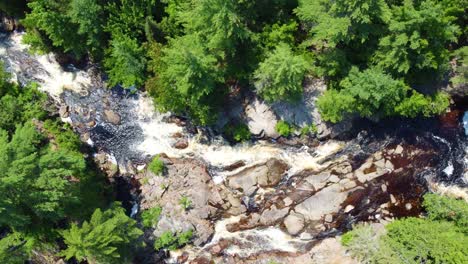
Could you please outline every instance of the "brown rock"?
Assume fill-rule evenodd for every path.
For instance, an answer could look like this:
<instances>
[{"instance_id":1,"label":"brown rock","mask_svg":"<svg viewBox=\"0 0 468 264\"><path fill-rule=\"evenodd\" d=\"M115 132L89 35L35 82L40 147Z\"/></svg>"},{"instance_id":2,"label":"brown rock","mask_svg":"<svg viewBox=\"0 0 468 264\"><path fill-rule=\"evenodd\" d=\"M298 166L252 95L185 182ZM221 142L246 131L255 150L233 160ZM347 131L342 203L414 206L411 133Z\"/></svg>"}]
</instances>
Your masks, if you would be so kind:
<instances>
[{"instance_id":1,"label":"brown rock","mask_svg":"<svg viewBox=\"0 0 468 264\"><path fill-rule=\"evenodd\" d=\"M62 105L59 109L59 115L64 118L68 118L69 116L69 107L66 105Z\"/></svg>"},{"instance_id":2,"label":"brown rock","mask_svg":"<svg viewBox=\"0 0 468 264\"><path fill-rule=\"evenodd\" d=\"M180 139L182 140L178 140L175 144L174 147L178 149L184 149L188 147L188 140L186 139Z\"/></svg>"},{"instance_id":3,"label":"brown rock","mask_svg":"<svg viewBox=\"0 0 468 264\"><path fill-rule=\"evenodd\" d=\"M115 112L111 110L104 110L104 117L105 121L115 125L119 125L121 121L121 119L120 115Z\"/></svg>"}]
</instances>

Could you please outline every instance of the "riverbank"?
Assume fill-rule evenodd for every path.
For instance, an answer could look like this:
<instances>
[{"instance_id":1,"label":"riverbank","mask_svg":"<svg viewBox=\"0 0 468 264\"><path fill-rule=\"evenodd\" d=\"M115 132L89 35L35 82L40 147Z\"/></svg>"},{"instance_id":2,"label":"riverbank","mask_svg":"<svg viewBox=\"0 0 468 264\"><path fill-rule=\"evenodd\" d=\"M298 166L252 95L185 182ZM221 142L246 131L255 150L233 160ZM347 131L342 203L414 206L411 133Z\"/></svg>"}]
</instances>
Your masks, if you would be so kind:
<instances>
[{"instance_id":1,"label":"riverbank","mask_svg":"<svg viewBox=\"0 0 468 264\"><path fill-rule=\"evenodd\" d=\"M325 136L327 128L319 126L320 140L299 138L279 139L273 134L241 144L233 145L210 129L195 127L188 120L155 111L151 99L141 92L133 92L117 88L107 90L98 69L91 66L82 71L71 66L63 69L52 54L39 56L30 55L21 43L21 33L3 37L0 55L16 80L23 84L36 80L55 103L63 121L71 124L82 140L94 148L98 165L113 179L123 178L131 185L126 190L132 195L123 195L134 216L138 217L138 208L163 207L157 228L148 230L145 238L149 243L166 231L178 233L194 229L194 246L175 252L169 261L178 259L198 263L207 263L211 260L227 263L262 263L270 260L298 262L325 238L335 237L359 221L386 222L398 217L421 215L421 197L428 189L467 199L467 141L462 119L467 108L455 109L440 118L407 120L397 119L376 122L357 120L347 126L347 136L331 140L332 132ZM248 98L239 112L242 116L250 119L252 132L270 131L276 119L292 112L287 106L270 106L256 98ZM305 97L301 110L316 122L313 108L314 99L323 87L317 79L309 86L311 98ZM146 169L146 164L157 154L161 154L167 170L163 177L154 175ZM191 207L188 211L178 202L183 195L191 200ZM289 114L292 119L301 120L297 115Z\"/></svg>"}]
</instances>

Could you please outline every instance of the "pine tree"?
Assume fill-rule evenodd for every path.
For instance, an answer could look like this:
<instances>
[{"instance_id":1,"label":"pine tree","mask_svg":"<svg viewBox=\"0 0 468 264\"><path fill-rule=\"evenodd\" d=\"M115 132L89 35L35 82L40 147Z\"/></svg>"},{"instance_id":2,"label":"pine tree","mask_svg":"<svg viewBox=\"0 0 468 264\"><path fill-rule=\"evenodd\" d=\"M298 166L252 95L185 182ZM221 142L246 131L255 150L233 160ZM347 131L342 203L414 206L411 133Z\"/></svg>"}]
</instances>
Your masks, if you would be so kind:
<instances>
[{"instance_id":1,"label":"pine tree","mask_svg":"<svg viewBox=\"0 0 468 264\"><path fill-rule=\"evenodd\" d=\"M112 263L130 263L130 250L138 238L143 232L136 227L136 221L127 216L123 208L118 203L114 203L111 208L103 212L97 208L89 221L85 221L81 226L73 223L69 229L62 232L65 244L69 247L61 253L68 259L74 257L79 261L87 260L90 263L101 263L105 264Z\"/></svg>"},{"instance_id":2,"label":"pine tree","mask_svg":"<svg viewBox=\"0 0 468 264\"><path fill-rule=\"evenodd\" d=\"M280 43L273 52L270 53L264 61L260 63L259 67L254 74L255 86L262 97L271 102L281 100L295 101L301 98L303 89L301 85L308 67L307 61L300 55L295 55L292 50L287 44Z\"/></svg>"}]
</instances>

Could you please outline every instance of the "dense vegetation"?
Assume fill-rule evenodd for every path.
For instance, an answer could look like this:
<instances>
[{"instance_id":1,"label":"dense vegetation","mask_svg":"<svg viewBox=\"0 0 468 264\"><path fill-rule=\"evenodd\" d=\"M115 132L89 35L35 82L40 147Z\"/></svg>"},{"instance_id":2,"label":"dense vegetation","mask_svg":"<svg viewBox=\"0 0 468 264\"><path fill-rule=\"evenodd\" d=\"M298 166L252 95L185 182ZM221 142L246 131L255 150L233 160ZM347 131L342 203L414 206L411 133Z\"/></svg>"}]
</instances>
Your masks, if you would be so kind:
<instances>
[{"instance_id":1,"label":"dense vegetation","mask_svg":"<svg viewBox=\"0 0 468 264\"><path fill-rule=\"evenodd\" d=\"M0 219L0 263L23 263L37 255L46 254L64 255L67 259L74 257L78 260L87 260L93 263L112 263L107 260L112 258L124 261L130 254L129 250L134 240L140 236L141 231L135 227L135 221L126 216L123 209L116 203L109 209L101 213L100 207L106 208L109 197L104 184L104 178L94 170L91 164L81 152L81 142L76 134L67 126L49 115L46 95L37 90L37 85L31 84L25 87L21 87L9 81L10 76L3 71L4 66L0 65ZM62 252L59 246L62 239L67 246Z\"/></svg>"},{"instance_id":2,"label":"dense vegetation","mask_svg":"<svg viewBox=\"0 0 468 264\"><path fill-rule=\"evenodd\" d=\"M365 263L466 263L468 259L468 238L467 234L468 228L468 205L465 201L453 199L432 194L426 194L423 203L427 212L427 218L409 218L397 220L387 225L385 234L378 234L371 225L356 225L353 230L343 235L342 242L350 251L354 258Z\"/></svg>"},{"instance_id":3,"label":"dense vegetation","mask_svg":"<svg viewBox=\"0 0 468 264\"><path fill-rule=\"evenodd\" d=\"M18 9L23 7L25 14L23 22L27 29L25 40L37 52L57 51L69 53L77 58L88 57L102 63L108 74L110 84L128 87L145 87L154 97L159 108L189 115L201 124L209 124L216 121L218 110L233 84L239 84L246 90L253 89L268 102L283 100L294 102L301 98L304 76L309 75L326 78L329 88L319 101L319 109L324 120L338 122L347 116L380 117L399 115L407 117L428 116L440 113L448 106L449 98L431 85L449 79L451 68L449 62L454 57L459 63L466 58L466 2L457 0L392 1L388 0L339 0L335 1L309 0L242 1L238 0L111 0L22 0L17 4L0 7L8 12L18 14ZM456 77L451 79L455 84L466 82L466 67L455 67Z\"/></svg>"}]
</instances>

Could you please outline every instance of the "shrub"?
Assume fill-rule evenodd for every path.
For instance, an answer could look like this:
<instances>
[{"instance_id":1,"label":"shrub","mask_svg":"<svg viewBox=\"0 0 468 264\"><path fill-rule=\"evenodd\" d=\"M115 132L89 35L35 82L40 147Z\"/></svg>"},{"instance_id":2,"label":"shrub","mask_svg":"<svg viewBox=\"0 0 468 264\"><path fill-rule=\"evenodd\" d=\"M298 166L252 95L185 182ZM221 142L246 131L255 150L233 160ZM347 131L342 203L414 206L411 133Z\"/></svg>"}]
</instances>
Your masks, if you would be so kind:
<instances>
[{"instance_id":1,"label":"shrub","mask_svg":"<svg viewBox=\"0 0 468 264\"><path fill-rule=\"evenodd\" d=\"M251 132L246 124L239 124L235 125L230 125L226 126L225 130L225 134L237 142L241 142L245 141L250 140L251 136Z\"/></svg>"},{"instance_id":2,"label":"shrub","mask_svg":"<svg viewBox=\"0 0 468 264\"><path fill-rule=\"evenodd\" d=\"M157 238L154 244L155 251L156 250L167 249L171 250L175 250L184 246L189 243L193 236L193 232L192 230L188 230L188 231L180 233L181 234L175 235L170 231L168 231L164 232L161 236Z\"/></svg>"},{"instance_id":3,"label":"shrub","mask_svg":"<svg viewBox=\"0 0 468 264\"><path fill-rule=\"evenodd\" d=\"M462 228L466 231L468 231L468 204L463 200L458 200L434 194L429 193L424 196L424 200L423 205L428 213L428 218L432 220L446 220L455 222L456 225Z\"/></svg>"},{"instance_id":4,"label":"shrub","mask_svg":"<svg viewBox=\"0 0 468 264\"><path fill-rule=\"evenodd\" d=\"M142 221L142 223L145 228L149 228L157 226L162 209L160 206L156 206L156 207L151 208L143 211L141 215Z\"/></svg>"},{"instance_id":5,"label":"shrub","mask_svg":"<svg viewBox=\"0 0 468 264\"><path fill-rule=\"evenodd\" d=\"M182 196L179 201L179 204L186 210L190 209L191 205L192 205L192 201L186 196Z\"/></svg>"},{"instance_id":6,"label":"shrub","mask_svg":"<svg viewBox=\"0 0 468 264\"><path fill-rule=\"evenodd\" d=\"M354 226L352 230L343 235L341 239L341 243L350 251L351 255L358 260L363 263L377 263L377 255L380 254L381 248L379 237L371 225L367 224L360 224L355 226Z\"/></svg>"},{"instance_id":7,"label":"shrub","mask_svg":"<svg viewBox=\"0 0 468 264\"><path fill-rule=\"evenodd\" d=\"M286 122L282 120L276 124L275 129L281 136L287 137L291 134L292 130L291 126Z\"/></svg>"},{"instance_id":8,"label":"shrub","mask_svg":"<svg viewBox=\"0 0 468 264\"><path fill-rule=\"evenodd\" d=\"M163 173L164 169L164 162L161 160L159 155L155 156L149 165L148 169L152 172L157 175L161 175Z\"/></svg>"},{"instance_id":9,"label":"shrub","mask_svg":"<svg viewBox=\"0 0 468 264\"><path fill-rule=\"evenodd\" d=\"M315 135L318 131L317 126L314 124L310 124L312 125L307 125L302 128L301 131L301 135L306 135L310 134Z\"/></svg>"},{"instance_id":10,"label":"shrub","mask_svg":"<svg viewBox=\"0 0 468 264\"><path fill-rule=\"evenodd\" d=\"M390 246L402 263L468 263L468 237L459 230L452 222L444 221L437 221L415 218L407 218L390 223L386 226L387 234L383 239L383 244Z\"/></svg>"}]
</instances>

